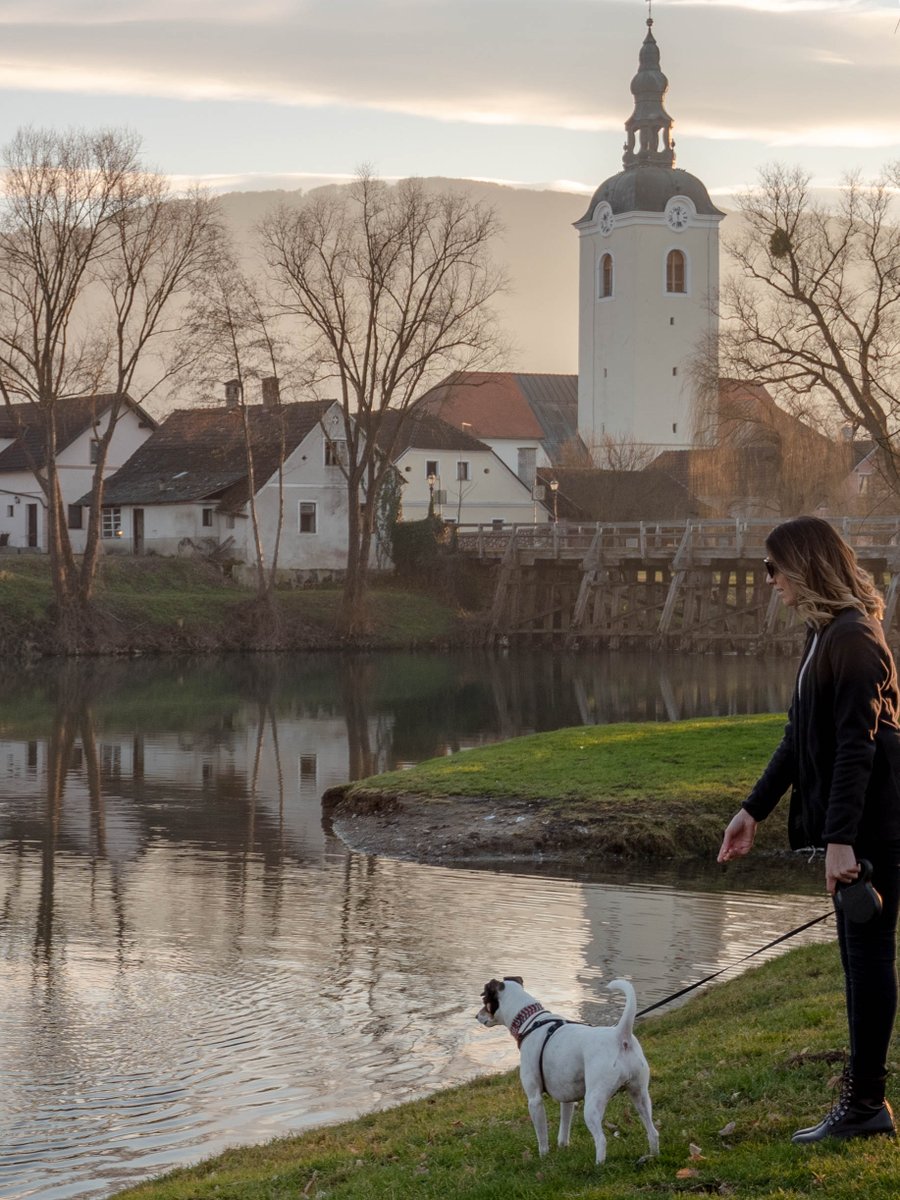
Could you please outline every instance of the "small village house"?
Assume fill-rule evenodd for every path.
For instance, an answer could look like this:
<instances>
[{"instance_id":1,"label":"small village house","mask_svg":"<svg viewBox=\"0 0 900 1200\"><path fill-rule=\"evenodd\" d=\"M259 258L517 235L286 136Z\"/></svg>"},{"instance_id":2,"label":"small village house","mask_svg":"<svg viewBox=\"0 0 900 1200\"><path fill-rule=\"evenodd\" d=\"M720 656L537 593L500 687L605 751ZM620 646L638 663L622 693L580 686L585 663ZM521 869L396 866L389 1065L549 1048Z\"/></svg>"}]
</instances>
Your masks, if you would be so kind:
<instances>
[{"instance_id":1,"label":"small village house","mask_svg":"<svg viewBox=\"0 0 900 1200\"><path fill-rule=\"evenodd\" d=\"M578 380L576 375L535 374L504 372L461 372L436 385L417 402L417 409L437 417L486 444L529 489L535 485L538 470L559 462L573 446L581 446L578 434Z\"/></svg>"},{"instance_id":2,"label":"small village house","mask_svg":"<svg viewBox=\"0 0 900 1200\"><path fill-rule=\"evenodd\" d=\"M347 484L341 465L345 451L340 405L328 400L280 404L275 379L264 381L264 403L241 406L239 388L233 380L226 385L226 405L174 411L128 462L107 481L104 499L104 548L123 553L214 554L251 567L257 562L250 506L251 491L254 496L266 564L271 566L282 503L283 520L278 548L278 568L301 580L322 578L345 568L347 549ZM254 467L252 486L249 470L245 418Z\"/></svg>"},{"instance_id":3,"label":"small village house","mask_svg":"<svg viewBox=\"0 0 900 1200\"><path fill-rule=\"evenodd\" d=\"M47 414L44 408L30 402L7 406L0 404L0 546L38 551L47 550L46 498L35 474L47 470L45 435ZM84 506L89 504L99 439L105 435L116 400L113 394L63 398L56 405L57 466L63 500L66 507L70 539L75 554L84 549L88 515ZM107 476L121 467L157 427L157 422L138 404L127 397L120 406L104 472Z\"/></svg>"},{"instance_id":4,"label":"small village house","mask_svg":"<svg viewBox=\"0 0 900 1200\"><path fill-rule=\"evenodd\" d=\"M550 519L546 508L534 499L533 484L522 480L491 447L465 430L459 429L417 407L408 414L386 413L382 432L391 437L398 431L393 446L393 464L403 482L401 501L403 520L410 521L425 519L431 506L436 514L448 523L497 525L543 523Z\"/></svg>"}]
</instances>

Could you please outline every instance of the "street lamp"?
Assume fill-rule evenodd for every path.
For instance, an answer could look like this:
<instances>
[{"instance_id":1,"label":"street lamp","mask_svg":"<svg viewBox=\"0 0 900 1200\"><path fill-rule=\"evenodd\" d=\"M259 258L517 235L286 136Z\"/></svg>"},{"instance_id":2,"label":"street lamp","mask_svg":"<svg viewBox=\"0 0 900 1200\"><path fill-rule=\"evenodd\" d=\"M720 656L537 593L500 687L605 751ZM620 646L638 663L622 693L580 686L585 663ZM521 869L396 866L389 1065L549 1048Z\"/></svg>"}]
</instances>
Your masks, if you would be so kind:
<instances>
[{"instance_id":1,"label":"street lamp","mask_svg":"<svg viewBox=\"0 0 900 1200\"><path fill-rule=\"evenodd\" d=\"M559 481L553 477L549 482L549 486L551 490L553 498L553 518L554 524L558 524L558 500L557 500L559 485Z\"/></svg>"},{"instance_id":2,"label":"street lamp","mask_svg":"<svg viewBox=\"0 0 900 1200\"><path fill-rule=\"evenodd\" d=\"M434 509L434 491L437 478L434 473L429 473L427 477L427 483L429 490L429 498L428 517L433 518L435 514Z\"/></svg>"}]
</instances>

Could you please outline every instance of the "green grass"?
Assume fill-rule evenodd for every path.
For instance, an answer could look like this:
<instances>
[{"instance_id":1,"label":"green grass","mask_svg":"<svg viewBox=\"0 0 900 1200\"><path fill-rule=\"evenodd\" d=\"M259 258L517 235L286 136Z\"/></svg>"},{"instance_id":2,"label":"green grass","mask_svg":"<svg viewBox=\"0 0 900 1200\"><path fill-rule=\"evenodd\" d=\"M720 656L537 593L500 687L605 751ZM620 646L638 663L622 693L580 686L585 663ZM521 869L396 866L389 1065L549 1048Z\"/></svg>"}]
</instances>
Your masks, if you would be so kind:
<instances>
[{"instance_id":1,"label":"green grass","mask_svg":"<svg viewBox=\"0 0 900 1200\"><path fill-rule=\"evenodd\" d=\"M580 845L594 855L681 857L707 853L719 845L724 825L748 793L780 739L785 720L783 715L766 714L728 718L705 718L665 724L642 723L576 727L524 737L424 762L406 771L397 771L358 781L347 789L341 810L375 811L382 800L397 796L414 797L418 816L427 817L428 806L450 798L489 798L493 806L506 800L526 803L547 828L547 846ZM771 819L760 826L756 842L762 850L786 846L784 804ZM532 836L532 827L523 825L522 835Z\"/></svg>"},{"instance_id":2,"label":"green grass","mask_svg":"<svg viewBox=\"0 0 900 1200\"><path fill-rule=\"evenodd\" d=\"M671 1014L641 1023L638 1031L652 1070L651 1092L662 1144L660 1158L638 1163L648 1149L642 1129L625 1097L615 1097L607 1112L608 1159L601 1168L593 1164L593 1144L578 1110L573 1128L573 1144L540 1160L523 1096L515 1074L486 1078L359 1120L227 1154L119 1194L132 1200L292 1200L308 1196L324 1200L494 1200L497 1196L517 1200L627 1200L721 1194L751 1200L759 1197L894 1200L900 1192L898 1147L888 1138L796 1148L789 1141L791 1130L816 1120L832 1102L828 1079L841 1068L832 1059L845 1048L846 1036L836 946L824 945L793 952L705 993ZM557 1116L556 1104L547 1103L552 1128ZM484 1031L484 1037L506 1037L504 1030Z\"/></svg>"},{"instance_id":3,"label":"green grass","mask_svg":"<svg viewBox=\"0 0 900 1200\"><path fill-rule=\"evenodd\" d=\"M240 587L223 578L215 568L192 559L110 556L103 558L94 596L99 651L121 652L135 649L144 651L238 649L304 649L345 644L339 625L341 590L339 586L276 591L277 619L261 611L252 588ZM39 648L52 642L50 615L53 597L47 558L33 555L0 555L0 652L17 653L25 642ZM460 621L453 609L430 596L374 586L370 592L371 631L363 643L374 648L436 644L453 637Z\"/></svg>"},{"instance_id":4,"label":"green grass","mask_svg":"<svg viewBox=\"0 0 900 1200\"><path fill-rule=\"evenodd\" d=\"M354 788L412 791L435 796L460 795L506 795L555 800L604 798L617 802L658 797L673 800L714 797L724 789L739 792L755 779L762 755L764 763L779 739L785 723L784 715L765 714L730 718L706 718L662 724L630 723L578 727L526 736L445 757L428 760L407 771L397 771L360 781Z\"/></svg>"}]
</instances>

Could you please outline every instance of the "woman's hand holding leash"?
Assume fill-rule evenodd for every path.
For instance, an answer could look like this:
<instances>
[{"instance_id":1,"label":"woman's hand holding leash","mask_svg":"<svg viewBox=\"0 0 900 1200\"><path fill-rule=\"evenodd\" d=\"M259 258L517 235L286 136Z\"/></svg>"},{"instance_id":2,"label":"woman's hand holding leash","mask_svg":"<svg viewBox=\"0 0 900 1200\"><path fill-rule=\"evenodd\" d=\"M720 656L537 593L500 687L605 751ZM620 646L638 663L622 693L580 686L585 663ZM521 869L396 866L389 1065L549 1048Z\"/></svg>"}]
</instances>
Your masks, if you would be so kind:
<instances>
[{"instance_id":1,"label":"woman's hand holding leash","mask_svg":"<svg viewBox=\"0 0 900 1200\"><path fill-rule=\"evenodd\" d=\"M827 845L825 859L826 887L829 894L834 895L838 884L843 883L850 883L858 877L860 871L853 845L830 843Z\"/></svg>"},{"instance_id":2,"label":"woman's hand holding leash","mask_svg":"<svg viewBox=\"0 0 900 1200\"><path fill-rule=\"evenodd\" d=\"M720 863L725 863L735 858L747 855L752 848L758 823L743 807L734 816L725 831L722 844L716 860Z\"/></svg>"}]
</instances>

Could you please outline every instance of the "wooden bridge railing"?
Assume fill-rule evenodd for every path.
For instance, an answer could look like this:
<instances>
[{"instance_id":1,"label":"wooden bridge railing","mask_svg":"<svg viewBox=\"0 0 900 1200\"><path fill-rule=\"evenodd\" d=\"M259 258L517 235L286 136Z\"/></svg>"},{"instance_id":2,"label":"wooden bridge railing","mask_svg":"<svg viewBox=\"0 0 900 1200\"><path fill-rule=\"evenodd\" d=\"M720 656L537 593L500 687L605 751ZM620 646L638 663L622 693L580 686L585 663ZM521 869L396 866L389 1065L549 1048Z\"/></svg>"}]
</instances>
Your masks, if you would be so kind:
<instances>
[{"instance_id":1,"label":"wooden bridge railing","mask_svg":"<svg viewBox=\"0 0 900 1200\"><path fill-rule=\"evenodd\" d=\"M745 650L794 645L803 630L791 612L785 612L766 583L761 561L772 520L737 519L717 520L492 526L457 526L457 547L464 553L500 563L491 621L493 638L563 638L570 643L586 639L596 644L619 645L631 644L676 645L686 648ZM894 628L900 605L900 517L832 519L886 594L885 628L896 642L900 635Z\"/></svg>"}]
</instances>

